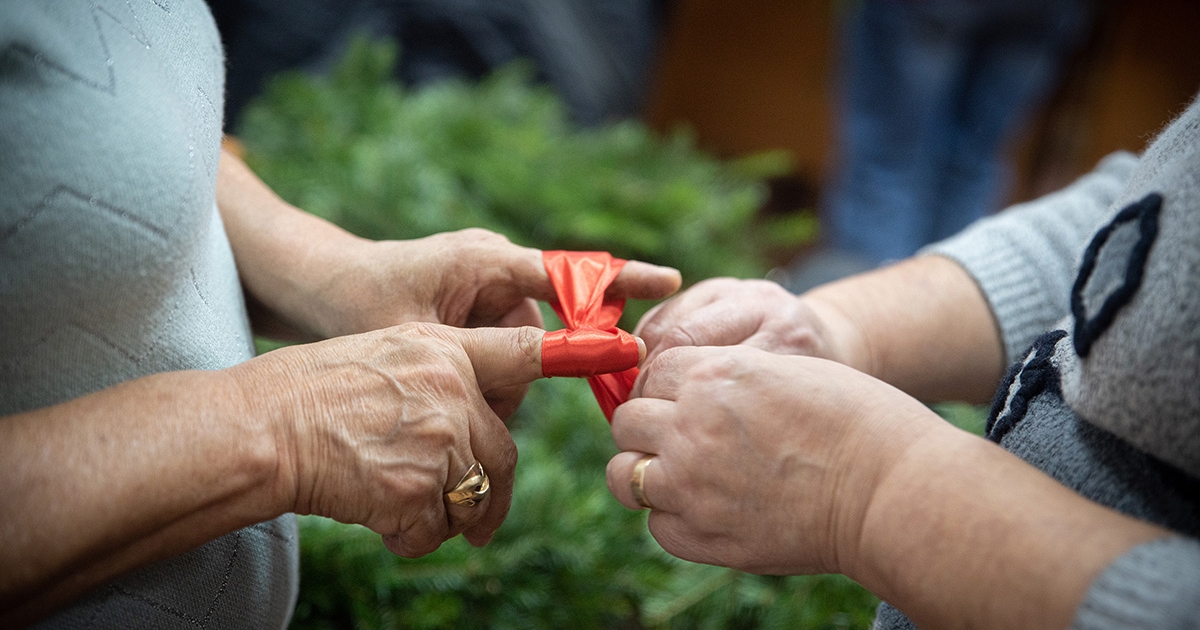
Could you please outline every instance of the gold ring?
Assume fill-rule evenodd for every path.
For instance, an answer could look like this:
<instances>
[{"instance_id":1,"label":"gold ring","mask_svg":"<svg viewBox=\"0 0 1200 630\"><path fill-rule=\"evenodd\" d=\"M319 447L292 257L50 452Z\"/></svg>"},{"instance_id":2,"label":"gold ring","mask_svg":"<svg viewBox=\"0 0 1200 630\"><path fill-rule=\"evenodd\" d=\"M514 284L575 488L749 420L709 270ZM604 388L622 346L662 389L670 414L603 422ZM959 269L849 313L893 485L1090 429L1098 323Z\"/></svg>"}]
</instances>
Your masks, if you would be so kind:
<instances>
[{"instance_id":1,"label":"gold ring","mask_svg":"<svg viewBox=\"0 0 1200 630\"><path fill-rule=\"evenodd\" d=\"M655 457L655 455L645 455L635 463L632 474L630 485L633 496L636 502L642 507L646 509L655 509L653 505L649 500L646 494L644 484L646 468Z\"/></svg>"},{"instance_id":2,"label":"gold ring","mask_svg":"<svg viewBox=\"0 0 1200 630\"><path fill-rule=\"evenodd\" d=\"M490 489L490 482L480 463L475 462L467 471L455 487L445 494L445 499L449 504L467 507L474 506L485 498Z\"/></svg>"}]
</instances>

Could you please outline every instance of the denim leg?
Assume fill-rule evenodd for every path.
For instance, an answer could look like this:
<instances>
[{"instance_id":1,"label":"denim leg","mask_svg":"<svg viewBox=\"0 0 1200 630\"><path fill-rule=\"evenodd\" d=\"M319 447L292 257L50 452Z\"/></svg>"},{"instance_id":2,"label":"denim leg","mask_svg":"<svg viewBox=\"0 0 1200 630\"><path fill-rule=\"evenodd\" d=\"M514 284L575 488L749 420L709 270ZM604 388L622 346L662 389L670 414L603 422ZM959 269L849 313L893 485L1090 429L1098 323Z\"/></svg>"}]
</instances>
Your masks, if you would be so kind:
<instances>
[{"instance_id":1,"label":"denim leg","mask_svg":"<svg viewBox=\"0 0 1200 630\"><path fill-rule=\"evenodd\" d=\"M1005 147L1029 120L1033 111L1046 97L1059 77L1065 61L1080 41L1090 16L1091 4L1074 0L1059 0L1013 10L1000 7L979 15L972 27L970 58L971 71L962 87L961 95L943 127L941 144L939 189L932 199L930 241L940 240L956 233L978 218L999 209L1011 170L1002 153Z\"/></svg>"},{"instance_id":2,"label":"denim leg","mask_svg":"<svg viewBox=\"0 0 1200 630\"><path fill-rule=\"evenodd\" d=\"M844 31L841 144L844 162L826 203L832 245L878 262L907 257L926 244L956 233L975 219L997 208L1003 175L1002 146L1048 90L1085 27L1090 5L1083 0L1018 0L970 3L947 0L916 2L865 0L848 16Z\"/></svg>"},{"instance_id":3,"label":"denim leg","mask_svg":"<svg viewBox=\"0 0 1200 630\"><path fill-rule=\"evenodd\" d=\"M965 68L965 58L951 33L939 32L937 25L922 24L923 16L912 9L909 3L865 0L847 19L844 35L841 146L844 153L842 170L827 201L832 245L878 262L906 257L923 245L930 230L929 196L936 173L934 168L936 127L949 106Z\"/></svg>"}]
</instances>

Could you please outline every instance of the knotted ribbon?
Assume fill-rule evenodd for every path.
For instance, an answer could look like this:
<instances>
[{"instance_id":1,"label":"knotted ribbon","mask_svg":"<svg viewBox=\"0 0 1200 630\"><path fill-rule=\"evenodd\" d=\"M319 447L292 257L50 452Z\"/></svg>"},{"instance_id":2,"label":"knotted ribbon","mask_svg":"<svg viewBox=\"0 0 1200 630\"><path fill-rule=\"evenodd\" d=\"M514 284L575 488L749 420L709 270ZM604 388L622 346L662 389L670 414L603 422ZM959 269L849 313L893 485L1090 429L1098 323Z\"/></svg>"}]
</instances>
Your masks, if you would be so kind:
<instances>
[{"instance_id":1,"label":"knotted ribbon","mask_svg":"<svg viewBox=\"0 0 1200 630\"><path fill-rule=\"evenodd\" d=\"M605 299L605 291L623 268L626 261L601 252L544 251L543 262L557 296L550 304L565 325L564 329L547 332L543 338L542 353L542 370L544 376L588 377L588 382L606 418L611 422L614 409L627 399L638 374L638 350L636 341L632 335L616 327L624 308L624 299Z\"/></svg>"}]
</instances>

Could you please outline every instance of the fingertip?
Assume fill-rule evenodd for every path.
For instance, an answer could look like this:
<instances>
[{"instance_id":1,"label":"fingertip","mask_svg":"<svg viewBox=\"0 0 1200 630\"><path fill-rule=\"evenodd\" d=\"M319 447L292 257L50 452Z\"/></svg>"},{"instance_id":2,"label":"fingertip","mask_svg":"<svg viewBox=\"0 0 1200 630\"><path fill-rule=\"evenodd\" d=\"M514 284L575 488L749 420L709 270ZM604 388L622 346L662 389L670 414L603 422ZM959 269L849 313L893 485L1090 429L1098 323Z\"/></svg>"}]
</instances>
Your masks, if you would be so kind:
<instances>
[{"instance_id":1,"label":"fingertip","mask_svg":"<svg viewBox=\"0 0 1200 630\"><path fill-rule=\"evenodd\" d=\"M645 343L643 339L635 336L634 338L636 342L638 350L638 363L640 366L647 355L647 348Z\"/></svg>"},{"instance_id":2,"label":"fingertip","mask_svg":"<svg viewBox=\"0 0 1200 630\"><path fill-rule=\"evenodd\" d=\"M670 293L673 294L681 288L682 284L682 273L677 269L667 267L668 273L671 289Z\"/></svg>"},{"instance_id":3,"label":"fingertip","mask_svg":"<svg viewBox=\"0 0 1200 630\"><path fill-rule=\"evenodd\" d=\"M621 292L627 296L640 299L657 299L666 297L678 291L682 284L682 276L678 269L635 260L629 260L617 279Z\"/></svg>"}]
</instances>

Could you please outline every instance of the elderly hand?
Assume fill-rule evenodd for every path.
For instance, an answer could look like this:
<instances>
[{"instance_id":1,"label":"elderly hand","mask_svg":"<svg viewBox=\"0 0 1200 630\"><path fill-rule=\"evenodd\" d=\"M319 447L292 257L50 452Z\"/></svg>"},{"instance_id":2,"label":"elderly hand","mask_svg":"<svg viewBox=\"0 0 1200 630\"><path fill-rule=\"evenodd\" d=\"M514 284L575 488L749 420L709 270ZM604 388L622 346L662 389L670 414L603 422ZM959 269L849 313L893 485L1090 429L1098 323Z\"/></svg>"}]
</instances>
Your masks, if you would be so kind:
<instances>
[{"instance_id":1,"label":"elderly hand","mask_svg":"<svg viewBox=\"0 0 1200 630\"><path fill-rule=\"evenodd\" d=\"M680 347L665 351L646 363L632 399L618 408L612 423L614 440L622 451L608 463L608 488L626 508L639 508L630 488L635 464L645 453L655 456L644 470L644 494L653 506L648 528L665 550L681 558L759 573L782 574L845 571L857 552L855 547L875 489L908 446L938 419L920 403L888 385L842 365L821 359L777 355L744 346L727 348Z\"/></svg>"},{"instance_id":2,"label":"elderly hand","mask_svg":"<svg viewBox=\"0 0 1200 630\"><path fill-rule=\"evenodd\" d=\"M649 361L670 348L685 346L719 346L746 345L774 353L815 356L855 365L863 360L860 339L854 326L840 311L813 300L794 295L771 281L718 278L700 282L680 295L654 308L642 320L634 331L647 343Z\"/></svg>"},{"instance_id":3,"label":"elderly hand","mask_svg":"<svg viewBox=\"0 0 1200 630\"><path fill-rule=\"evenodd\" d=\"M541 325L540 313L531 299L552 300L555 296L543 263L541 250L517 246L501 235L477 227L408 241L359 241L345 247L321 290L325 298L315 303L325 305L316 315L317 325L324 337L359 332L410 321L433 322L462 327L521 325ZM614 297L652 299L665 297L680 288L680 276L677 270L630 260L612 284L608 293Z\"/></svg>"},{"instance_id":4,"label":"elderly hand","mask_svg":"<svg viewBox=\"0 0 1200 630\"><path fill-rule=\"evenodd\" d=\"M414 557L434 551L442 542L462 532L475 545L485 544L505 518L511 497L516 449L505 427L485 402L484 393L541 378L540 351L542 331L531 327L465 330L430 324L409 324L275 351L227 370L244 388L248 413L267 417L274 426L280 459L277 488L285 511L326 516L344 522L361 524L383 535L387 548L400 555ZM449 506L443 497L477 460L492 482L489 494L475 507Z\"/></svg>"}]
</instances>

